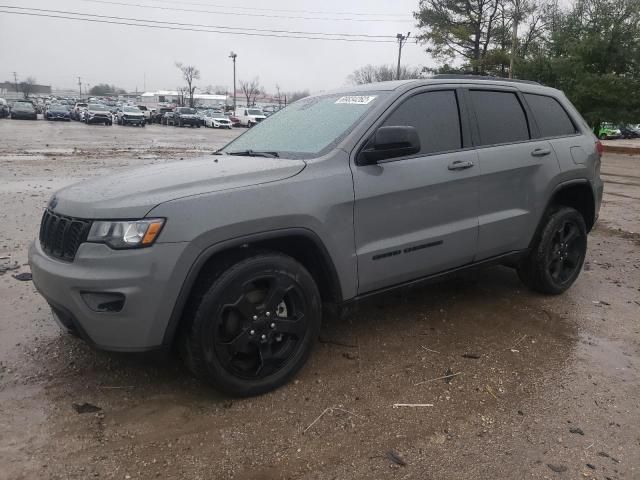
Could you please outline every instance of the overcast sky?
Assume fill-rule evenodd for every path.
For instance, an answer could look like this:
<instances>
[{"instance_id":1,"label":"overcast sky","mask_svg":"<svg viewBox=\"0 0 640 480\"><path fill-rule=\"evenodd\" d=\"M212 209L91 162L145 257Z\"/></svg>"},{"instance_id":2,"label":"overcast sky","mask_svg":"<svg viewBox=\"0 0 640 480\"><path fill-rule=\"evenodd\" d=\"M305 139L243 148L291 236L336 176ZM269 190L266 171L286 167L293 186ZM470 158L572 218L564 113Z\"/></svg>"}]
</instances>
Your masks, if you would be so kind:
<instances>
[{"instance_id":1,"label":"overcast sky","mask_svg":"<svg viewBox=\"0 0 640 480\"><path fill-rule=\"evenodd\" d=\"M232 88L232 64L228 56L231 49L237 53L237 79L249 79L257 75L267 91L273 92L277 83L283 91L307 89L316 92L345 85L349 74L355 69L366 64L395 64L397 57L397 43L369 43L263 37L149 28L0 13L0 81L13 80L13 71L17 72L19 80L33 75L39 83L50 84L54 88L77 88L77 77L81 76L84 90L87 84L108 83L130 90L173 89L182 84L180 73L174 65L176 61L197 66L202 73L198 85L220 85ZM396 36L398 32L417 32L412 15L419 0L268 0L3 0L2 4L29 9L42 9L178 23L211 26L236 27L245 32L254 32L258 29ZM403 48L403 63L415 66L434 65L422 47L409 43ZM35 13L67 16L67 14L40 11Z\"/></svg>"}]
</instances>

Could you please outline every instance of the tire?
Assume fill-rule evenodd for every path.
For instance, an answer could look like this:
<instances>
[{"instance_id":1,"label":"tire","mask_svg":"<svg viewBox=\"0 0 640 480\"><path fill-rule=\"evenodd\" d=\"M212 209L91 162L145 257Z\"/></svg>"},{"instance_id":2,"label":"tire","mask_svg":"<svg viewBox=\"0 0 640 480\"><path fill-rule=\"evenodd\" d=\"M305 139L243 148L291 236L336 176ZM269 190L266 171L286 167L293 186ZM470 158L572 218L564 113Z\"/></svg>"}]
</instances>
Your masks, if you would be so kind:
<instances>
[{"instance_id":1,"label":"tire","mask_svg":"<svg viewBox=\"0 0 640 480\"><path fill-rule=\"evenodd\" d=\"M540 293L557 295L567 290L575 281L579 275L586 255L587 247L587 234L585 221L582 215L575 209L562 206L553 210L547 215L541 230L538 234L531 250L518 266L518 274L523 283L531 289Z\"/></svg>"},{"instance_id":2,"label":"tire","mask_svg":"<svg viewBox=\"0 0 640 480\"><path fill-rule=\"evenodd\" d=\"M196 125L198 129L199 128L202 126L199 124Z\"/></svg>"},{"instance_id":3,"label":"tire","mask_svg":"<svg viewBox=\"0 0 640 480\"><path fill-rule=\"evenodd\" d=\"M139 125L144 128L146 124L147 123L143 122Z\"/></svg>"},{"instance_id":4,"label":"tire","mask_svg":"<svg viewBox=\"0 0 640 480\"><path fill-rule=\"evenodd\" d=\"M287 382L302 368L309 356L320 329L321 317L321 299L316 283L307 270L295 260L283 254L264 252L246 256L212 274L207 280L198 285L188 307L181 339L182 354L188 367L196 376L228 394L241 397L257 395L276 389Z\"/></svg>"}]
</instances>

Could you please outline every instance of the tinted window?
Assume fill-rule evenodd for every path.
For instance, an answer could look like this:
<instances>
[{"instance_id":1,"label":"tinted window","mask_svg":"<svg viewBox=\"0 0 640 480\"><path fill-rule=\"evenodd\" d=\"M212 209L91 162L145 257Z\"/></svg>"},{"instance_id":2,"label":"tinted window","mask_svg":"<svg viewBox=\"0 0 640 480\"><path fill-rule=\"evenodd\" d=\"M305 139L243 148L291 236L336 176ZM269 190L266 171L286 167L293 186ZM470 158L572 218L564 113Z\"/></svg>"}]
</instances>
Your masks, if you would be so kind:
<instances>
[{"instance_id":1,"label":"tinted window","mask_svg":"<svg viewBox=\"0 0 640 480\"><path fill-rule=\"evenodd\" d=\"M470 93L472 102L475 109L479 132L481 145L489 145L522 141L530 139L525 113L515 93L472 90Z\"/></svg>"},{"instance_id":2,"label":"tinted window","mask_svg":"<svg viewBox=\"0 0 640 480\"><path fill-rule=\"evenodd\" d=\"M542 137L550 137L571 135L577 132L571 120L564 109L556 99L547 96L531 94L525 94L524 97L532 112L541 133Z\"/></svg>"},{"instance_id":3,"label":"tinted window","mask_svg":"<svg viewBox=\"0 0 640 480\"><path fill-rule=\"evenodd\" d=\"M454 150L461 148L460 122L456 97L454 91L436 91L423 93L410 97L397 108L384 123L384 126L412 126L417 129L421 144L421 153L426 154Z\"/></svg>"}]
</instances>

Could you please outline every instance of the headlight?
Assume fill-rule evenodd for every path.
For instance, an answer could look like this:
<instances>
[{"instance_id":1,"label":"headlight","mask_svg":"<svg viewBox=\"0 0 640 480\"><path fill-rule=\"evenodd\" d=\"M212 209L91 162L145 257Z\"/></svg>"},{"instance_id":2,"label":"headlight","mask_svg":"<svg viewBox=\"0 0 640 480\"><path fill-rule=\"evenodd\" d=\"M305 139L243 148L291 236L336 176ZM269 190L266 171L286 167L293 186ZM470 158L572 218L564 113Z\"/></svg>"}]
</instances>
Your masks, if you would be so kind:
<instances>
[{"instance_id":1,"label":"headlight","mask_svg":"<svg viewBox=\"0 0 640 480\"><path fill-rule=\"evenodd\" d=\"M123 221L94 221L88 235L87 242L104 243L115 249L137 248L151 246L158 236L164 224L164 219L141 219L143 220Z\"/></svg>"}]
</instances>

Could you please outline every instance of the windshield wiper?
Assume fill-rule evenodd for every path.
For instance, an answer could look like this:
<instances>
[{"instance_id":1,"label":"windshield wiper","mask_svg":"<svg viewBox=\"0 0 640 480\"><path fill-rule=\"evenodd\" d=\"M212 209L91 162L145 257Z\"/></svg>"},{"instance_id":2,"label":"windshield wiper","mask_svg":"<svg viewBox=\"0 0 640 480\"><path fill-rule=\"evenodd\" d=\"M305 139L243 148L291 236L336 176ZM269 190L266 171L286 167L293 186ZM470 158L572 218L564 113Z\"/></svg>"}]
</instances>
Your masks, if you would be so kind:
<instances>
[{"instance_id":1,"label":"windshield wiper","mask_svg":"<svg viewBox=\"0 0 640 480\"><path fill-rule=\"evenodd\" d=\"M244 156L257 157L274 158L278 158L279 156L278 152L272 151L256 151L250 149L246 150L229 152L223 152L229 155Z\"/></svg>"}]
</instances>

